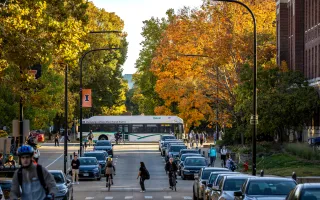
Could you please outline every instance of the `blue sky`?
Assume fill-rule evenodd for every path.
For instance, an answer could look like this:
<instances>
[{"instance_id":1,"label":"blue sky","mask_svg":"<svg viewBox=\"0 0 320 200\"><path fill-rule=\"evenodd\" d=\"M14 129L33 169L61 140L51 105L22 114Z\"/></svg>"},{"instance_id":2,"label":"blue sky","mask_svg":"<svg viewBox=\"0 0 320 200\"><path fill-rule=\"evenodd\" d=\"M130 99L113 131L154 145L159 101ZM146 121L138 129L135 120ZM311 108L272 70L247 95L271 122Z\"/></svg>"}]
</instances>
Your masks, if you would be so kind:
<instances>
[{"instance_id":1,"label":"blue sky","mask_svg":"<svg viewBox=\"0 0 320 200\"><path fill-rule=\"evenodd\" d=\"M170 8L177 10L185 6L192 7L198 7L202 4L202 0L91 0L97 7L102 8L109 12L114 12L124 20L125 24L125 30L128 34L127 39L129 43L128 53L128 57L126 62L123 67L124 69L123 74L131 74L136 71L135 67L135 63L141 49L140 42L144 39L140 34L143 26L142 21L149 19L153 16L161 18L165 16L165 12Z\"/></svg>"}]
</instances>

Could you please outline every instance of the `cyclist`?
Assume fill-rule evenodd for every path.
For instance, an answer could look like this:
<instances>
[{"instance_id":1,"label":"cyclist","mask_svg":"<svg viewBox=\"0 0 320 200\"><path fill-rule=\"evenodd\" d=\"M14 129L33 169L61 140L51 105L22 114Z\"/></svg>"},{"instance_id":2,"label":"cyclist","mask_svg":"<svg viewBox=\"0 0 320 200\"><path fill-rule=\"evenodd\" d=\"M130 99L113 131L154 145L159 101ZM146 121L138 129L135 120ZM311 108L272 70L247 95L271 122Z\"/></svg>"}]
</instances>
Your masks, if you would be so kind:
<instances>
[{"instance_id":1,"label":"cyclist","mask_svg":"<svg viewBox=\"0 0 320 200\"><path fill-rule=\"evenodd\" d=\"M113 184L113 173L114 175L116 170L111 157L110 158L109 156L108 161L106 165L105 176L106 174L106 187L108 187L108 186L109 176L110 178L112 186Z\"/></svg>"},{"instance_id":2,"label":"cyclist","mask_svg":"<svg viewBox=\"0 0 320 200\"><path fill-rule=\"evenodd\" d=\"M21 168L16 171L13 176L11 189L10 194L10 199L13 200L23 199L24 200L42 200L49 199L46 197L50 194L53 199L57 191L56 183L54 178L48 171L48 170L40 165L33 164L32 160L34 152L33 148L28 145L22 145L18 150L18 154L21 165Z\"/></svg>"},{"instance_id":3,"label":"cyclist","mask_svg":"<svg viewBox=\"0 0 320 200\"><path fill-rule=\"evenodd\" d=\"M173 162L175 160L171 157L170 156L169 162L166 163L165 170L170 173L168 173L169 181L170 189L172 189L174 185L173 180L172 182L172 177L174 176L176 180L176 173L178 169L177 165Z\"/></svg>"}]
</instances>

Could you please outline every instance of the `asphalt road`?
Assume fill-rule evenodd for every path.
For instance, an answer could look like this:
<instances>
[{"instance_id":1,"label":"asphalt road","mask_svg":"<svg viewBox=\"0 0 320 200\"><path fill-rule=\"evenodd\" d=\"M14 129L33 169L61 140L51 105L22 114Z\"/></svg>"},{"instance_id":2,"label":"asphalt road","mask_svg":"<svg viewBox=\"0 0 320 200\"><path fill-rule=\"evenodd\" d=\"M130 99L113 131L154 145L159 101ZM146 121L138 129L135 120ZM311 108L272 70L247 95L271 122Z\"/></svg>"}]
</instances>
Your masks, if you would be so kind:
<instances>
[{"instance_id":1,"label":"asphalt road","mask_svg":"<svg viewBox=\"0 0 320 200\"><path fill-rule=\"evenodd\" d=\"M100 181L81 181L79 185L74 185L74 200L105 199L116 199L114 200L131 199L139 200L146 199L153 199L157 200L168 199L174 199L179 200L188 199L192 199L192 190L193 180L183 180L178 176L177 192L172 191L169 187L168 178L164 170L165 161L161 156L158 150L158 145L146 144L137 144L133 145L120 145L114 147L114 161L116 168L116 175L114 178L114 185L112 185L110 193L105 186L105 177ZM41 164L49 169L63 169L63 147L46 146L42 146L40 150L41 151L40 164ZM140 186L137 177L140 161L145 162L146 166L150 173L151 178L145 182L146 189L146 193L140 193ZM71 154L79 148L73 145L69 145L68 150ZM217 166L220 162L218 159Z\"/></svg>"}]
</instances>

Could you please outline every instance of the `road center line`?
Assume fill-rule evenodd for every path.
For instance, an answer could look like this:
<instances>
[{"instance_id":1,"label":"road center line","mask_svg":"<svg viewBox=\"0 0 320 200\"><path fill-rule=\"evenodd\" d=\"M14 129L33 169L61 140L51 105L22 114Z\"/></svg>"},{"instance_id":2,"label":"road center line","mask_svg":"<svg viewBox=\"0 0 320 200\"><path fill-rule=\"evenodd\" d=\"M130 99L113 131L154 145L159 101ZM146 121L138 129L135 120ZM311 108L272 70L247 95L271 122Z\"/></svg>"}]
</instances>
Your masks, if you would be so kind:
<instances>
[{"instance_id":1,"label":"road center line","mask_svg":"<svg viewBox=\"0 0 320 200\"><path fill-rule=\"evenodd\" d=\"M45 167L47 168L51 166L53 164L65 154L61 154L60 156L51 163Z\"/></svg>"}]
</instances>

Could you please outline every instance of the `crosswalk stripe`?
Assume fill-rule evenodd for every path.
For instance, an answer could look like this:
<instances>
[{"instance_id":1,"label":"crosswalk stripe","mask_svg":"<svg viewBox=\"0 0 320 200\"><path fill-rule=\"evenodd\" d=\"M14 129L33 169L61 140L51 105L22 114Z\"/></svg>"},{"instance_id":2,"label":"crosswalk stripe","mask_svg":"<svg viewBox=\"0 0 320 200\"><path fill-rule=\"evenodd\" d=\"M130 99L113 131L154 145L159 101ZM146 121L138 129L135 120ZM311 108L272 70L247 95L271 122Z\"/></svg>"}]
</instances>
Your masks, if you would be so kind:
<instances>
[{"instance_id":1,"label":"crosswalk stripe","mask_svg":"<svg viewBox=\"0 0 320 200\"><path fill-rule=\"evenodd\" d=\"M152 199L154 197L150 196L145 196L145 199Z\"/></svg>"},{"instance_id":2,"label":"crosswalk stripe","mask_svg":"<svg viewBox=\"0 0 320 200\"><path fill-rule=\"evenodd\" d=\"M164 196L164 199L171 199L171 196Z\"/></svg>"},{"instance_id":3,"label":"crosswalk stripe","mask_svg":"<svg viewBox=\"0 0 320 200\"><path fill-rule=\"evenodd\" d=\"M84 199L89 200L94 199L94 197L87 197Z\"/></svg>"},{"instance_id":4,"label":"crosswalk stripe","mask_svg":"<svg viewBox=\"0 0 320 200\"><path fill-rule=\"evenodd\" d=\"M125 196L125 199L132 199L134 197L132 196Z\"/></svg>"},{"instance_id":5,"label":"crosswalk stripe","mask_svg":"<svg viewBox=\"0 0 320 200\"><path fill-rule=\"evenodd\" d=\"M184 199L192 199L192 197L186 196L185 195Z\"/></svg>"},{"instance_id":6,"label":"crosswalk stripe","mask_svg":"<svg viewBox=\"0 0 320 200\"><path fill-rule=\"evenodd\" d=\"M105 197L105 199L113 199L113 197Z\"/></svg>"}]
</instances>

